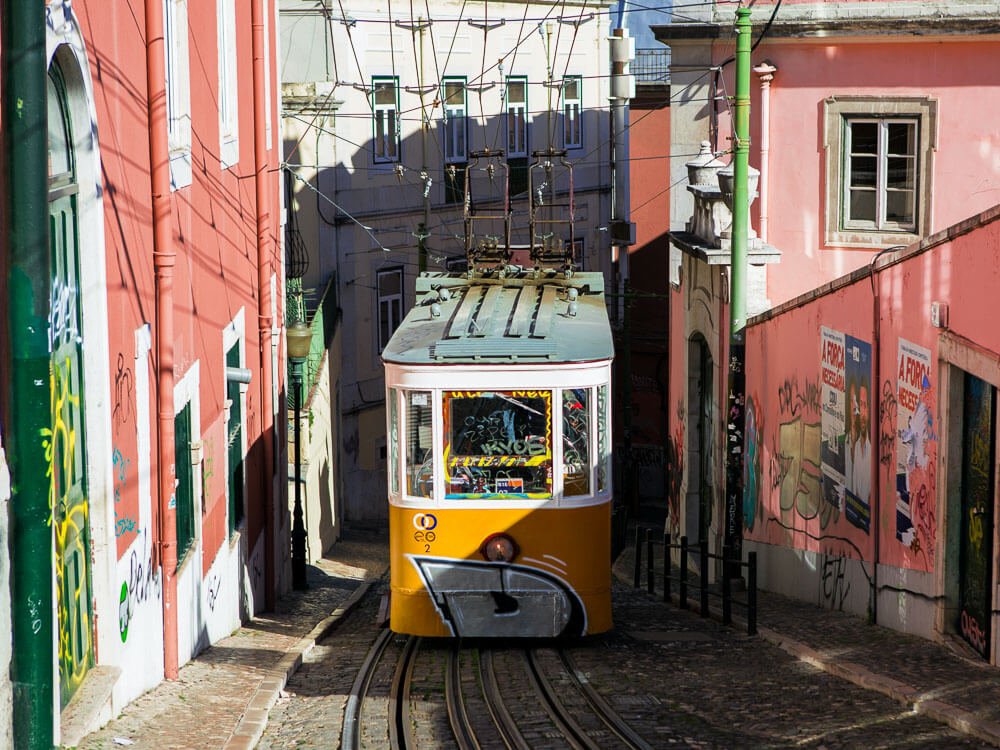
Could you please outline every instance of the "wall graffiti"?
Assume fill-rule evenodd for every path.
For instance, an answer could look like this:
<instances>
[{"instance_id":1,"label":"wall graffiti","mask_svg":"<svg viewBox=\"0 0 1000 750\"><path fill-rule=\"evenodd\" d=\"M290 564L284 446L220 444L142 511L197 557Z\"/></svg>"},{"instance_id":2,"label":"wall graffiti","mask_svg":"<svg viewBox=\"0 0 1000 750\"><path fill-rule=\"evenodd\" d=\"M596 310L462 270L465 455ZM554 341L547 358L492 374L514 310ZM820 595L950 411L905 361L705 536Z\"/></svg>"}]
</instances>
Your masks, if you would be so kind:
<instances>
[{"instance_id":1,"label":"wall graffiti","mask_svg":"<svg viewBox=\"0 0 1000 750\"><path fill-rule=\"evenodd\" d=\"M744 475L743 516L745 527L748 531L753 531L761 498L763 433L761 419L762 413L757 399L751 396L747 400L745 416L745 434L746 448L743 467Z\"/></svg>"},{"instance_id":2,"label":"wall graffiti","mask_svg":"<svg viewBox=\"0 0 1000 750\"><path fill-rule=\"evenodd\" d=\"M897 408L897 401L894 387L890 379L886 379L882 386L879 408L880 425L879 430L879 443L878 447L880 464L886 466L892 462L895 446L898 421Z\"/></svg>"},{"instance_id":3,"label":"wall graffiti","mask_svg":"<svg viewBox=\"0 0 1000 750\"><path fill-rule=\"evenodd\" d=\"M160 580L158 575L154 576L152 563L149 549L147 531L142 531L141 554L137 543L130 555L128 577L121 585L119 607L119 624L120 636L123 643L127 641L130 625L139 606L146 602L159 597Z\"/></svg>"},{"instance_id":4,"label":"wall graffiti","mask_svg":"<svg viewBox=\"0 0 1000 750\"><path fill-rule=\"evenodd\" d=\"M64 283L59 279L53 279L51 289L48 321L49 333L49 351L54 352L64 346L75 346L79 337L77 303L78 295L75 287Z\"/></svg>"},{"instance_id":5,"label":"wall graffiti","mask_svg":"<svg viewBox=\"0 0 1000 750\"><path fill-rule=\"evenodd\" d=\"M219 576L213 573L209 578L207 582L206 596L206 600L209 610L214 612L217 600L221 587L221 580Z\"/></svg>"},{"instance_id":6,"label":"wall graffiti","mask_svg":"<svg viewBox=\"0 0 1000 750\"><path fill-rule=\"evenodd\" d=\"M820 408L820 386L818 380L811 381L807 380L804 387L800 388L798 381L786 379L778 388L778 400L780 412L794 417L804 411L819 412Z\"/></svg>"},{"instance_id":7,"label":"wall graffiti","mask_svg":"<svg viewBox=\"0 0 1000 750\"><path fill-rule=\"evenodd\" d=\"M120 351L117 356L116 372L114 378L114 405L112 419L115 425L126 424L132 420L134 416L133 398L134 388L134 378L132 369L125 364L125 357Z\"/></svg>"},{"instance_id":8,"label":"wall graffiti","mask_svg":"<svg viewBox=\"0 0 1000 750\"><path fill-rule=\"evenodd\" d=\"M851 589L850 581L845 576L847 561L842 555L836 555L824 551L821 573L823 601L831 609L839 611L843 610L844 603Z\"/></svg>"},{"instance_id":9,"label":"wall graffiti","mask_svg":"<svg viewBox=\"0 0 1000 750\"><path fill-rule=\"evenodd\" d=\"M112 455L113 471L113 480L115 507L115 534L117 539L131 533L138 533L138 522L136 517L121 510L119 505L122 500L122 496L127 487L129 468L131 464L131 460L125 457L119 449L115 448Z\"/></svg>"},{"instance_id":10,"label":"wall graffiti","mask_svg":"<svg viewBox=\"0 0 1000 750\"><path fill-rule=\"evenodd\" d=\"M934 508L936 449L936 436L934 420L935 395L931 383L931 355L930 350L900 338L898 356L896 402L896 538L903 546L924 557L928 570L934 567L934 541L936 534L936 516Z\"/></svg>"},{"instance_id":11,"label":"wall graffiti","mask_svg":"<svg viewBox=\"0 0 1000 750\"><path fill-rule=\"evenodd\" d=\"M666 496L668 504L668 516L671 534L675 535L679 533L681 521L680 514L680 505L681 493L684 475L685 431L683 416L683 403L679 401L677 407L677 421L672 435L668 437L667 441L665 461L666 467Z\"/></svg>"}]
</instances>

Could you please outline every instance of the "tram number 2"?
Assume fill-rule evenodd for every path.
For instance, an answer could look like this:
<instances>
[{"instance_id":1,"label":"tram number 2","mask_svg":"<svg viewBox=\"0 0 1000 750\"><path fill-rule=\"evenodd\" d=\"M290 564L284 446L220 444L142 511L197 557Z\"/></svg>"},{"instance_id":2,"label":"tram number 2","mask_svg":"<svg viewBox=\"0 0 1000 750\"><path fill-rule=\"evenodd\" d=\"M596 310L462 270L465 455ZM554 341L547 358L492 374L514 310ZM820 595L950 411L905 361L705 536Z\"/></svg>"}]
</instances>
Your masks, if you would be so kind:
<instances>
[{"instance_id":1,"label":"tram number 2","mask_svg":"<svg viewBox=\"0 0 1000 750\"><path fill-rule=\"evenodd\" d=\"M415 531L413 537L415 542L424 544L424 552L428 554L431 550L431 545L436 539L436 534L432 531Z\"/></svg>"},{"instance_id":2,"label":"tram number 2","mask_svg":"<svg viewBox=\"0 0 1000 750\"><path fill-rule=\"evenodd\" d=\"M431 544L436 540L436 534L434 530L438 524L438 519L434 514L428 513L418 513L413 518L413 525L416 530L413 535L414 541L418 544L423 544L425 553L431 552Z\"/></svg>"}]
</instances>

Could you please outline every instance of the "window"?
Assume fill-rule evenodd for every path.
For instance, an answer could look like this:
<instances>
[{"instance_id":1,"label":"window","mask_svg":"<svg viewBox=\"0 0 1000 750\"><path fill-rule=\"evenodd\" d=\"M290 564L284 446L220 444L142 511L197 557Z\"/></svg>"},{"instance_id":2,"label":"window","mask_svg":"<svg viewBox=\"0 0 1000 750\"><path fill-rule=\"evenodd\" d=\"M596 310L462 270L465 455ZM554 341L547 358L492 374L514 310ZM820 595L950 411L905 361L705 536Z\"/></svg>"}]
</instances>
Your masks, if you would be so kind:
<instances>
[{"instance_id":1,"label":"window","mask_svg":"<svg viewBox=\"0 0 1000 750\"><path fill-rule=\"evenodd\" d=\"M527 78L509 78L507 82L507 117L506 121L507 135L507 158L527 157L527 129L526 112Z\"/></svg>"},{"instance_id":2,"label":"window","mask_svg":"<svg viewBox=\"0 0 1000 750\"><path fill-rule=\"evenodd\" d=\"M525 391L447 391L443 397L445 496L450 499L506 498L545 499L552 496L552 392L547 390Z\"/></svg>"},{"instance_id":3,"label":"window","mask_svg":"<svg viewBox=\"0 0 1000 750\"><path fill-rule=\"evenodd\" d=\"M843 226L853 228L867 228L881 231L890 230L912 231L915 227L916 145L918 123L914 120L893 120L845 119L845 188Z\"/></svg>"},{"instance_id":4,"label":"window","mask_svg":"<svg viewBox=\"0 0 1000 750\"><path fill-rule=\"evenodd\" d=\"M389 494L396 496L399 492L399 426L398 403L398 393L396 389L389 388L388 401L389 408L388 451Z\"/></svg>"},{"instance_id":5,"label":"window","mask_svg":"<svg viewBox=\"0 0 1000 750\"><path fill-rule=\"evenodd\" d=\"M565 389L562 393L563 483L563 495L567 497L590 494L590 431L591 395L589 389Z\"/></svg>"},{"instance_id":6,"label":"window","mask_svg":"<svg viewBox=\"0 0 1000 750\"><path fill-rule=\"evenodd\" d=\"M228 483L228 495L229 515L228 529L231 536L238 529L244 518L244 446L243 423L243 389L238 381L227 378L226 385L226 393L228 405L227 435ZM226 353L226 368L242 368L239 343L235 343Z\"/></svg>"},{"instance_id":7,"label":"window","mask_svg":"<svg viewBox=\"0 0 1000 750\"><path fill-rule=\"evenodd\" d=\"M564 148L569 149L581 148L583 144L582 133L582 115L581 111L582 89L582 79L578 76L564 78L562 90L563 108L563 126Z\"/></svg>"},{"instance_id":8,"label":"window","mask_svg":"<svg viewBox=\"0 0 1000 750\"><path fill-rule=\"evenodd\" d=\"M374 78L373 82L372 99L374 123L374 143L373 150L375 163L390 163L399 161L398 82L396 78Z\"/></svg>"},{"instance_id":9,"label":"window","mask_svg":"<svg viewBox=\"0 0 1000 750\"><path fill-rule=\"evenodd\" d=\"M238 100L236 28L236 17L235 0L218 0L217 8L219 71L219 93L220 159L223 169L231 167L238 162Z\"/></svg>"},{"instance_id":10,"label":"window","mask_svg":"<svg viewBox=\"0 0 1000 750\"><path fill-rule=\"evenodd\" d=\"M181 564L187 551L192 547L195 536L194 484L191 449L192 445L192 433L191 404L187 402L175 417L175 453L174 457L176 485L175 495L176 507L177 565Z\"/></svg>"},{"instance_id":11,"label":"window","mask_svg":"<svg viewBox=\"0 0 1000 750\"><path fill-rule=\"evenodd\" d=\"M444 130L445 158L446 163L463 163L467 161L467 149L466 92L464 79L445 79L443 100L445 132Z\"/></svg>"},{"instance_id":12,"label":"window","mask_svg":"<svg viewBox=\"0 0 1000 750\"><path fill-rule=\"evenodd\" d=\"M604 492L610 489L610 480L611 473L610 468L611 454L609 446L609 431L608 427L609 417L608 411L609 403L608 394L609 386L602 385L597 388L598 414L597 435L598 443L597 492Z\"/></svg>"},{"instance_id":13,"label":"window","mask_svg":"<svg viewBox=\"0 0 1000 750\"><path fill-rule=\"evenodd\" d=\"M170 163L171 189L177 189L191 184L191 131L187 0L164 0L164 21L168 140Z\"/></svg>"},{"instance_id":14,"label":"window","mask_svg":"<svg viewBox=\"0 0 1000 750\"><path fill-rule=\"evenodd\" d=\"M507 82L507 154L509 174L509 195L518 195L526 192L528 183L527 138L527 78L509 78Z\"/></svg>"},{"instance_id":15,"label":"window","mask_svg":"<svg viewBox=\"0 0 1000 750\"><path fill-rule=\"evenodd\" d=\"M406 457L407 493L412 496L428 498L433 496L433 428L432 394L427 391L412 391L406 394Z\"/></svg>"},{"instance_id":16,"label":"window","mask_svg":"<svg viewBox=\"0 0 1000 750\"><path fill-rule=\"evenodd\" d=\"M935 100L924 97L883 97L852 96L828 98L825 102L824 145L826 153L826 241L828 245L848 247L886 247L897 244L909 244L930 232L929 212L933 154L936 137L937 104Z\"/></svg>"},{"instance_id":17,"label":"window","mask_svg":"<svg viewBox=\"0 0 1000 750\"><path fill-rule=\"evenodd\" d=\"M377 272L379 352L383 351L395 330L399 327L402 317L403 294L402 296L403 272L401 268L395 268Z\"/></svg>"}]
</instances>

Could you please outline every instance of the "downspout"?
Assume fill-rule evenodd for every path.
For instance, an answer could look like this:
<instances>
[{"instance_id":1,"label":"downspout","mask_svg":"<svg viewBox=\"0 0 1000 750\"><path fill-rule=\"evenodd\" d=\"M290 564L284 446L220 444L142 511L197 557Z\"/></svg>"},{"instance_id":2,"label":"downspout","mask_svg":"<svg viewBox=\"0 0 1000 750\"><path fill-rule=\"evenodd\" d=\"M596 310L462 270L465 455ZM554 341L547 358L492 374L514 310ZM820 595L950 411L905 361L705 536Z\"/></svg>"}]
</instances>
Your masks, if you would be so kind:
<instances>
[{"instance_id":1,"label":"downspout","mask_svg":"<svg viewBox=\"0 0 1000 750\"><path fill-rule=\"evenodd\" d=\"M753 68L754 72L758 74L761 86L760 115L760 170L758 190L759 194L758 205L760 214L759 229L759 236L763 243L768 241L768 196L769 157L770 88L774 75L778 68L766 60L760 65Z\"/></svg>"},{"instance_id":2,"label":"downspout","mask_svg":"<svg viewBox=\"0 0 1000 750\"><path fill-rule=\"evenodd\" d=\"M265 608L271 612L275 606L275 561L274 450L271 355L272 304L270 292L271 249L268 242L270 227L269 200L267 179L269 166L266 145L265 80L264 73L263 0L251 0L253 74L254 167L255 173L258 284L258 318L261 372L261 424L264 453L262 464L262 485L265 515Z\"/></svg>"},{"instance_id":3,"label":"downspout","mask_svg":"<svg viewBox=\"0 0 1000 750\"><path fill-rule=\"evenodd\" d=\"M178 678L178 628L176 607L177 587L175 575L177 566L174 435L174 349L173 280L176 252L173 243L171 219L164 24L162 0L145 0L147 96L152 213L153 217L153 259L155 275L158 429L158 554L163 583L164 677L172 681Z\"/></svg>"},{"instance_id":4,"label":"downspout","mask_svg":"<svg viewBox=\"0 0 1000 750\"><path fill-rule=\"evenodd\" d=\"M2 66L4 170L3 200L7 263L8 323L6 347L11 357L5 402L7 407L5 424L12 481L10 511L11 611L13 642L11 669L14 746L31 750L50 749L54 744L55 662L53 624L53 550L49 480L43 468L49 465L40 437L51 426L48 324L49 302L48 206L47 149L46 30L43 0L15 0L2 4Z\"/></svg>"}]
</instances>

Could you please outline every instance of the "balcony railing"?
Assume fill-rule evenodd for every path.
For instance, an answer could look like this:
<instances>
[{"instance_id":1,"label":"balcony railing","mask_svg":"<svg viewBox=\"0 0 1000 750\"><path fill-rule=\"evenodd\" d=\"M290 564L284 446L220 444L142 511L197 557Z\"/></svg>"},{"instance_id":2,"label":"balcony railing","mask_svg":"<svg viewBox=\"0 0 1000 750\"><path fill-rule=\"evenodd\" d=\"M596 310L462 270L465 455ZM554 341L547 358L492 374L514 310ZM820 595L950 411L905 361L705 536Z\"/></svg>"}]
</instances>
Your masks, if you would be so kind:
<instances>
[{"instance_id":1,"label":"balcony railing","mask_svg":"<svg viewBox=\"0 0 1000 750\"><path fill-rule=\"evenodd\" d=\"M324 289L315 288L301 290L301 298L305 321L309 324L312 333L309 354L304 364L303 385L307 401L312 391L336 329L337 319L336 276L331 276ZM288 303L289 323L294 322L297 312L297 300L293 300L300 292L293 288L288 289ZM288 378L291 383L291 363L289 363ZM290 287L293 280L289 280Z\"/></svg>"},{"instance_id":2,"label":"balcony railing","mask_svg":"<svg viewBox=\"0 0 1000 750\"><path fill-rule=\"evenodd\" d=\"M648 84L665 84L669 83L670 50L666 48L654 48L650 49L637 49L635 58L630 67L630 71L635 77L637 85Z\"/></svg>"}]
</instances>

